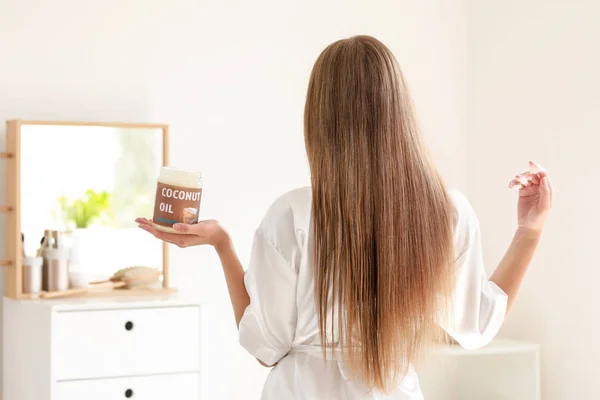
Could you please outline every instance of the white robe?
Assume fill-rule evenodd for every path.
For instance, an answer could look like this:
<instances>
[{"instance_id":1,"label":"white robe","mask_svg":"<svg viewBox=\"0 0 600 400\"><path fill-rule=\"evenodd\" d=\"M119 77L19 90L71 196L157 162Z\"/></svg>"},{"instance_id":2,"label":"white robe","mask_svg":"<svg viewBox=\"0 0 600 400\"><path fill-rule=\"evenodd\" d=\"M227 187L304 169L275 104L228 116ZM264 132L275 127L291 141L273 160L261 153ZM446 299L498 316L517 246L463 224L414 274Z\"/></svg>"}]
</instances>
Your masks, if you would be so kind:
<instances>
[{"instance_id":1,"label":"white robe","mask_svg":"<svg viewBox=\"0 0 600 400\"><path fill-rule=\"evenodd\" d=\"M245 275L245 283L251 301L239 325L239 338L241 345L255 357L268 365L278 363L270 372L262 393L263 400L296 400L373 399L416 400L423 399L417 376L412 368L393 394L385 396L349 380L344 364L334 353L325 362L322 357L317 314L315 309L312 246L310 235L311 209L311 188L301 188L283 195L270 208L255 235L249 267ZM457 191L450 192L458 217L454 238L457 259L456 290L453 302L453 326L441 326L464 348L475 349L488 344L497 333L504 321L508 297L499 287L487 279L482 260L480 234L478 219L466 198Z\"/></svg>"}]
</instances>

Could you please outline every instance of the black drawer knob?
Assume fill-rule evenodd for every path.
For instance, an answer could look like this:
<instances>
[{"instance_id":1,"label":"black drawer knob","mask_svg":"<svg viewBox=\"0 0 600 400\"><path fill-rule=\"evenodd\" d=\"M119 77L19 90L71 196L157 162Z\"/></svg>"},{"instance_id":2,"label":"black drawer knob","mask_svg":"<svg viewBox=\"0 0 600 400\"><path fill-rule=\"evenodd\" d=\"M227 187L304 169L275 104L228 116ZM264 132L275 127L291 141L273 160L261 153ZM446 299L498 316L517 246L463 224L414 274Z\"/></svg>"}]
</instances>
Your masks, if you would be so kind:
<instances>
[{"instance_id":1,"label":"black drawer knob","mask_svg":"<svg viewBox=\"0 0 600 400\"><path fill-rule=\"evenodd\" d=\"M125 324L125 328L127 331L131 331L132 330L134 326L133 322L129 321L128 320Z\"/></svg>"},{"instance_id":2,"label":"black drawer knob","mask_svg":"<svg viewBox=\"0 0 600 400\"><path fill-rule=\"evenodd\" d=\"M133 390L129 389L128 388L125 392L125 397L128 398L129 398L133 397Z\"/></svg>"}]
</instances>

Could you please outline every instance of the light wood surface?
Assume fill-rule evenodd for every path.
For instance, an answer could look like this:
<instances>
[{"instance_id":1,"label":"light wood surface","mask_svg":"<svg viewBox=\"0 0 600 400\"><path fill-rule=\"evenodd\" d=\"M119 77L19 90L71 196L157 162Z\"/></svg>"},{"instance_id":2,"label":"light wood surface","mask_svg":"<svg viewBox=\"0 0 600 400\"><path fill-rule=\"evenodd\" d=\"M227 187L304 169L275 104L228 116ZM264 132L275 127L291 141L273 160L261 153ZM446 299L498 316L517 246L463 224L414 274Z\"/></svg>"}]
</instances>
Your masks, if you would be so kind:
<instances>
[{"instance_id":1,"label":"light wood surface","mask_svg":"<svg viewBox=\"0 0 600 400\"><path fill-rule=\"evenodd\" d=\"M128 298L158 297L168 295L173 295L179 291L175 288L164 288L129 289L125 289L121 288L113 289L89 291L66 297L65 299L71 298L76 299L95 299ZM31 300L35 299L48 300L58 300L63 298L54 298L42 297L43 293L36 294L22 294L20 300L26 299Z\"/></svg>"},{"instance_id":2,"label":"light wood surface","mask_svg":"<svg viewBox=\"0 0 600 400\"><path fill-rule=\"evenodd\" d=\"M6 152L2 152L2 158L6 164L6 177L5 181L6 195L6 204L2 206L1 210L6 213L6 259L2 261L5 275L5 293L7 297L17 299L27 299L33 296L22 293L22 256L20 196L21 192L21 163L20 136L22 126L33 125L66 126L94 126L120 128L134 128L161 129L163 133L163 165L168 166L169 150L169 132L167 124L108 122L67 121L35 121L9 120L6 124ZM163 289L169 289L169 264L168 245L165 241L163 245ZM149 291L135 290L129 290L126 296L147 295ZM91 296L90 292L80 294L84 296ZM123 295L124 290L120 290L118 295ZM97 293L112 293L109 291ZM174 290L165 290L166 293Z\"/></svg>"},{"instance_id":3,"label":"light wood surface","mask_svg":"<svg viewBox=\"0 0 600 400\"><path fill-rule=\"evenodd\" d=\"M10 267L5 267L5 281L6 285L5 292L6 296L13 298L20 298L22 293L22 249L20 221L20 134L21 121L8 121L6 128L6 151L13 155L5 160L6 166L6 206L12 208L12 211L8 212L6 216L6 239L5 237L6 248L5 252L7 261L11 262Z\"/></svg>"},{"instance_id":4,"label":"light wood surface","mask_svg":"<svg viewBox=\"0 0 600 400\"><path fill-rule=\"evenodd\" d=\"M9 120L8 123L14 122L23 125L39 125L62 126L98 126L102 127L125 128L156 128L165 130L168 126L168 124L140 123L112 122L98 122L76 121L46 121L24 120Z\"/></svg>"},{"instance_id":5,"label":"light wood surface","mask_svg":"<svg viewBox=\"0 0 600 400\"><path fill-rule=\"evenodd\" d=\"M99 290L114 289L126 286L126 282L115 282L109 281L86 287L69 289L60 291L42 293L39 297L43 299L48 298L56 298L67 297L84 294L94 291Z\"/></svg>"}]
</instances>

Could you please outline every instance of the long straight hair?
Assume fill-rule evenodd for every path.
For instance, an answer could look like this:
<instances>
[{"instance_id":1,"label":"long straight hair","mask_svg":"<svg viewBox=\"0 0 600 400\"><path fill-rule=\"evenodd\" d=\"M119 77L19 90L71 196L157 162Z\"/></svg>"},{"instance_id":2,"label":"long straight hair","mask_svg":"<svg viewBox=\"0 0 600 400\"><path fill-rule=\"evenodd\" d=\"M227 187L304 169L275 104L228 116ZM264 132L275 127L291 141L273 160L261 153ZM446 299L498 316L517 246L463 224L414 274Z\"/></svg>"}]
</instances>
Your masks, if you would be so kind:
<instances>
[{"instance_id":1,"label":"long straight hair","mask_svg":"<svg viewBox=\"0 0 600 400\"><path fill-rule=\"evenodd\" d=\"M425 346L440 331L437 324L446 313L451 293L453 250L453 210L447 189L431 160L420 136L406 85L394 56L384 44L370 36L358 36L332 43L318 57L311 74L304 115L305 142L310 166L312 183L315 293L321 340L325 351L342 348L353 379L383 392L393 391L401 377L405 376L411 363L417 360Z\"/></svg>"}]
</instances>

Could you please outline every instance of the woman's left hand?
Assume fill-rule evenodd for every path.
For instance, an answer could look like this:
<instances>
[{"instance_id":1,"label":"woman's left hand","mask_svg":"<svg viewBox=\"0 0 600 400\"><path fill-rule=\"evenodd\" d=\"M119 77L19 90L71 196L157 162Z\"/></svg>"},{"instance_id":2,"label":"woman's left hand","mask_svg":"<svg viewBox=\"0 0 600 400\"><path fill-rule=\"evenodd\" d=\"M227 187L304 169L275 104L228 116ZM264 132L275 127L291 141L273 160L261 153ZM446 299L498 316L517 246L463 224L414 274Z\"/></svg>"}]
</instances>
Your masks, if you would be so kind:
<instances>
[{"instance_id":1,"label":"woman's left hand","mask_svg":"<svg viewBox=\"0 0 600 400\"><path fill-rule=\"evenodd\" d=\"M551 181L547 171L540 166L530 161L528 171L516 176L509 184L509 188L513 188L519 190L519 197L517 210L518 218L518 228L522 231L536 235L540 235L543 229L545 221L551 211L553 196L553 189Z\"/></svg>"},{"instance_id":2,"label":"woman's left hand","mask_svg":"<svg viewBox=\"0 0 600 400\"><path fill-rule=\"evenodd\" d=\"M215 220L209 220L201 221L196 224L189 225L181 223L173 225L173 228L180 233L169 233L160 231L154 228L152 221L145 218L137 218L136 221L140 228L150 233L159 239L176 245L182 248L199 245L211 245L216 248L222 247L230 243L229 233Z\"/></svg>"}]
</instances>

